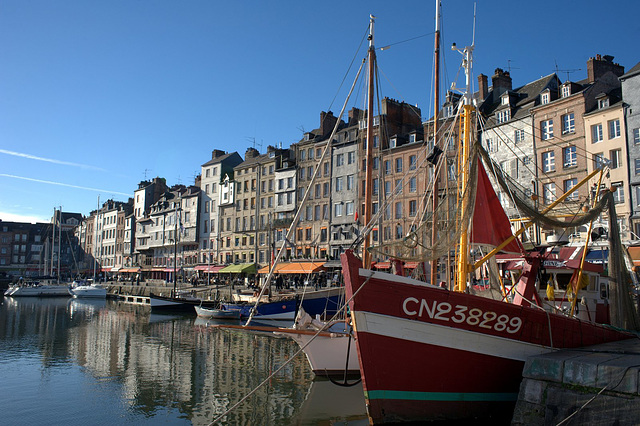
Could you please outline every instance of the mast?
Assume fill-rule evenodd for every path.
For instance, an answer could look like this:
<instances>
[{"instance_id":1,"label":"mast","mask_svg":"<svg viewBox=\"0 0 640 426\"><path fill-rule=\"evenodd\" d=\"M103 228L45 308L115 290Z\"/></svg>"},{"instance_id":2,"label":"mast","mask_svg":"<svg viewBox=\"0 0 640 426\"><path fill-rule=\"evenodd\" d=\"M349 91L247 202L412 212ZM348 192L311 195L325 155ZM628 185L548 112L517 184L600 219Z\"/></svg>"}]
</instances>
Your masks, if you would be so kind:
<instances>
[{"instance_id":1,"label":"mast","mask_svg":"<svg viewBox=\"0 0 640 426\"><path fill-rule=\"evenodd\" d=\"M438 119L439 105L440 101L439 96L440 51L439 47L440 43L440 0L436 0L436 16L434 44L434 112L433 130L434 134L434 147L437 146ZM432 200L432 230L431 243L433 248L437 240L437 215L439 174L437 164L434 164L434 175L433 173L434 182ZM431 262L431 284L435 286L437 279L437 275L438 259L433 258Z\"/></svg>"},{"instance_id":2,"label":"mast","mask_svg":"<svg viewBox=\"0 0 640 426\"><path fill-rule=\"evenodd\" d=\"M50 247L51 247L51 255L49 272L49 276L53 276L54 253L55 237L55 233L56 213L56 209L54 206L53 213L52 235L52 239Z\"/></svg>"},{"instance_id":3,"label":"mast","mask_svg":"<svg viewBox=\"0 0 640 426\"><path fill-rule=\"evenodd\" d=\"M58 225L58 247L57 268L57 283L60 284L60 273L61 251L61 222L62 218L61 213L61 207L62 209L61 205L58 211L59 216Z\"/></svg>"},{"instance_id":4,"label":"mast","mask_svg":"<svg viewBox=\"0 0 640 426\"><path fill-rule=\"evenodd\" d=\"M94 254L93 259L93 282L95 283L96 276L97 260L97 250L98 228L98 223L100 207L100 195L98 195L97 200L97 207L94 226L94 246L93 250Z\"/></svg>"},{"instance_id":5,"label":"mast","mask_svg":"<svg viewBox=\"0 0 640 426\"><path fill-rule=\"evenodd\" d=\"M464 51L459 51L464 55L463 64L465 72L465 84L466 88L463 97L463 126L462 153L459 174L461 178L460 193L463 197L467 189L467 181L469 177L470 154L471 132L471 115L473 108L471 94L471 82L472 54L474 47L473 42L472 45L465 47ZM467 277L470 270L468 263L469 253L469 224L461 223L463 227L460 234L457 279L457 286L458 291L462 292L466 291L467 285ZM464 202L461 205L460 217L464 219L467 209L472 207ZM451 50L457 50L455 42Z\"/></svg>"},{"instance_id":6,"label":"mast","mask_svg":"<svg viewBox=\"0 0 640 426\"><path fill-rule=\"evenodd\" d=\"M180 206L176 205L175 210L174 236L174 265L173 288L173 297L176 297L177 275L177 253L178 231L178 221L179 207ZM179 201L181 204L181 197Z\"/></svg>"},{"instance_id":7,"label":"mast","mask_svg":"<svg viewBox=\"0 0 640 426\"><path fill-rule=\"evenodd\" d=\"M375 49L374 46L374 26L375 16L370 15L368 61L368 85L367 108L367 122L366 145L365 191L364 224L368 225L372 217L372 204L373 180L372 176L373 172L373 106L374 76ZM371 255L368 249L371 244L371 237L370 233L365 236L363 247L363 266L368 269L371 264Z\"/></svg>"}]
</instances>

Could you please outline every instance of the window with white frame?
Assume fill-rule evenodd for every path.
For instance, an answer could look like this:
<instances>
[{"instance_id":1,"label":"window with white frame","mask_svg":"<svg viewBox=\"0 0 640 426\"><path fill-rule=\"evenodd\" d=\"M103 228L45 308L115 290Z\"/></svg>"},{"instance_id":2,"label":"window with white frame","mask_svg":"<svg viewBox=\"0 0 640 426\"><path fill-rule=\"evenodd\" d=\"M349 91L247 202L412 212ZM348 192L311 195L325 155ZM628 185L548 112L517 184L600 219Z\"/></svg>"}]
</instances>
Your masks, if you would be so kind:
<instances>
[{"instance_id":1,"label":"window with white frame","mask_svg":"<svg viewBox=\"0 0 640 426\"><path fill-rule=\"evenodd\" d=\"M575 120L574 113L572 112L566 114L562 116L562 134L574 133L575 131Z\"/></svg>"},{"instance_id":2,"label":"window with white frame","mask_svg":"<svg viewBox=\"0 0 640 426\"><path fill-rule=\"evenodd\" d=\"M613 184L612 182L612 187L616 189L613 193L614 203L619 204L624 203L624 190L623 183L621 182L614 182Z\"/></svg>"},{"instance_id":3,"label":"window with white frame","mask_svg":"<svg viewBox=\"0 0 640 426\"><path fill-rule=\"evenodd\" d=\"M545 204L549 204L556 200L556 188L555 183L552 182L550 183L543 184L543 199Z\"/></svg>"},{"instance_id":4,"label":"window with white frame","mask_svg":"<svg viewBox=\"0 0 640 426\"><path fill-rule=\"evenodd\" d=\"M346 178L347 186L346 190L353 190L354 188L354 175L348 175Z\"/></svg>"},{"instance_id":5,"label":"window with white frame","mask_svg":"<svg viewBox=\"0 0 640 426\"><path fill-rule=\"evenodd\" d=\"M598 109L601 109L609 107L610 103L609 102L609 98L598 99Z\"/></svg>"},{"instance_id":6,"label":"window with white frame","mask_svg":"<svg viewBox=\"0 0 640 426\"><path fill-rule=\"evenodd\" d=\"M597 154L593 154L594 168L597 169L603 166L605 162L604 155L603 153L595 153Z\"/></svg>"},{"instance_id":7,"label":"window with white frame","mask_svg":"<svg viewBox=\"0 0 640 426\"><path fill-rule=\"evenodd\" d=\"M409 137L409 143L415 143L416 139L416 134L410 134Z\"/></svg>"},{"instance_id":8,"label":"window with white frame","mask_svg":"<svg viewBox=\"0 0 640 426\"><path fill-rule=\"evenodd\" d=\"M578 198L578 190L571 192L571 189L576 186L578 181L577 178L572 178L564 180L563 184L565 193L572 192L566 199L569 200L577 200Z\"/></svg>"},{"instance_id":9,"label":"window with white frame","mask_svg":"<svg viewBox=\"0 0 640 426\"><path fill-rule=\"evenodd\" d=\"M496 113L496 120L497 124L503 123L511 119L511 111L508 109L505 110L503 110Z\"/></svg>"},{"instance_id":10,"label":"window with white frame","mask_svg":"<svg viewBox=\"0 0 640 426\"><path fill-rule=\"evenodd\" d=\"M346 215L353 215L354 213L354 202L351 201L346 203Z\"/></svg>"},{"instance_id":11,"label":"window with white frame","mask_svg":"<svg viewBox=\"0 0 640 426\"><path fill-rule=\"evenodd\" d=\"M347 153L347 164L351 164L355 163L355 152L353 151Z\"/></svg>"},{"instance_id":12,"label":"window with white frame","mask_svg":"<svg viewBox=\"0 0 640 426\"><path fill-rule=\"evenodd\" d=\"M609 135L609 139L612 139L617 138L621 136L621 133L620 120L618 119L614 120L612 120L608 122Z\"/></svg>"},{"instance_id":13,"label":"window with white frame","mask_svg":"<svg viewBox=\"0 0 640 426\"><path fill-rule=\"evenodd\" d=\"M640 186L636 186L635 188L636 196L636 205L640 206Z\"/></svg>"},{"instance_id":14,"label":"window with white frame","mask_svg":"<svg viewBox=\"0 0 640 426\"><path fill-rule=\"evenodd\" d=\"M487 151L488 152L496 152L498 151L497 146L497 141L492 138L486 138L485 141L485 148Z\"/></svg>"},{"instance_id":15,"label":"window with white frame","mask_svg":"<svg viewBox=\"0 0 640 426\"><path fill-rule=\"evenodd\" d=\"M443 117L446 118L450 117L453 115L454 109L453 105L448 105L443 108Z\"/></svg>"},{"instance_id":16,"label":"window with white frame","mask_svg":"<svg viewBox=\"0 0 640 426\"><path fill-rule=\"evenodd\" d=\"M409 168L411 170L415 170L417 166L417 156L415 155L411 155L409 158L409 163L410 161Z\"/></svg>"},{"instance_id":17,"label":"window with white frame","mask_svg":"<svg viewBox=\"0 0 640 426\"><path fill-rule=\"evenodd\" d=\"M415 193L416 191L417 193L417 180L415 176L409 179L409 192Z\"/></svg>"},{"instance_id":18,"label":"window with white frame","mask_svg":"<svg viewBox=\"0 0 640 426\"><path fill-rule=\"evenodd\" d=\"M542 153L542 161L543 171L546 173L555 171L555 155L554 151L550 151Z\"/></svg>"},{"instance_id":19,"label":"window with white frame","mask_svg":"<svg viewBox=\"0 0 640 426\"><path fill-rule=\"evenodd\" d=\"M640 128L634 128L632 134L633 132L633 143L637 145L640 144Z\"/></svg>"},{"instance_id":20,"label":"window with white frame","mask_svg":"<svg viewBox=\"0 0 640 426\"><path fill-rule=\"evenodd\" d=\"M639 175L640 173L640 159L635 159L634 161L635 165L634 169L635 175Z\"/></svg>"},{"instance_id":21,"label":"window with white frame","mask_svg":"<svg viewBox=\"0 0 640 426\"><path fill-rule=\"evenodd\" d=\"M547 140L553 138L553 120L543 120L545 121L541 121L541 139L543 140Z\"/></svg>"},{"instance_id":22,"label":"window with white frame","mask_svg":"<svg viewBox=\"0 0 640 426\"><path fill-rule=\"evenodd\" d=\"M524 141L525 137L525 132L523 129L519 129L514 131L514 139L515 143L521 142Z\"/></svg>"},{"instance_id":23,"label":"window with white frame","mask_svg":"<svg viewBox=\"0 0 640 426\"><path fill-rule=\"evenodd\" d=\"M395 148L397 145L397 138L391 138L389 144L390 148Z\"/></svg>"},{"instance_id":24,"label":"window with white frame","mask_svg":"<svg viewBox=\"0 0 640 426\"><path fill-rule=\"evenodd\" d=\"M614 150L610 150L609 155L610 153L610 163L609 167L612 169L617 169L615 168L621 167L621 149L616 149Z\"/></svg>"},{"instance_id":25,"label":"window with white frame","mask_svg":"<svg viewBox=\"0 0 640 426\"><path fill-rule=\"evenodd\" d=\"M563 148L563 166L564 168L573 167L577 165L577 161L576 146L568 146L570 147Z\"/></svg>"},{"instance_id":26,"label":"window with white frame","mask_svg":"<svg viewBox=\"0 0 640 426\"><path fill-rule=\"evenodd\" d=\"M550 101L550 94L549 92L545 92L540 95L541 103L542 104L548 104Z\"/></svg>"},{"instance_id":27,"label":"window with white frame","mask_svg":"<svg viewBox=\"0 0 640 426\"><path fill-rule=\"evenodd\" d=\"M336 166L343 166L344 164L344 154L342 153L336 155Z\"/></svg>"},{"instance_id":28,"label":"window with white frame","mask_svg":"<svg viewBox=\"0 0 640 426\"><path fill-rule=\"evenodd\" d=\"M603 131L602 124L599 123L591 126L591 129L592 143L597 143L602 141L603 139Z\"/></svg>"},{"instance_id":29,"label":"window with white frame","mask_svg":"<svg viewBox=\"0 0 640 426\"><path fill-rule=\"evenodd\" d=\"M562 86L562 98L567 97L571 95L571 88L569 84Z\"/></svg>"},{"instance_id":30,"label":"window with white frame","mask_svg":"<svg viewBox=\"0 0 640 426\"><path fill-rule=\"evenodd\" d=\"M335 206L335 216L338 217L342 216L343 214L343 204L341 203L336 203Z\"/></svg>"}]
</instances>

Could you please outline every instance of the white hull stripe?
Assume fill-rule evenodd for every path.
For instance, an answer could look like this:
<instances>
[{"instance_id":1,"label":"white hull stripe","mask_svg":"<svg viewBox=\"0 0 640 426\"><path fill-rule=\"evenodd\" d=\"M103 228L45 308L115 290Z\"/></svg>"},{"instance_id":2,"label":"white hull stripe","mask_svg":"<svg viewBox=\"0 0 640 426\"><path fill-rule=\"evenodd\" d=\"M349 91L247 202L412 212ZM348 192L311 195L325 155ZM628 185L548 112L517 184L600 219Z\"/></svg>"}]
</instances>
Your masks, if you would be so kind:
<instances>
[{"instance_id":1,"label":"white hull stripe","mask_svg":"<svg viewBox=\"0 0 640 426\"><path fill-rule=\"evenodd\" d=\"M364 332L420 343L514 360L523 361L532 356L552 351L552 348L472 331L374 313L358 311L354 313L357 332Z\"/></svg>"}]
</instances>

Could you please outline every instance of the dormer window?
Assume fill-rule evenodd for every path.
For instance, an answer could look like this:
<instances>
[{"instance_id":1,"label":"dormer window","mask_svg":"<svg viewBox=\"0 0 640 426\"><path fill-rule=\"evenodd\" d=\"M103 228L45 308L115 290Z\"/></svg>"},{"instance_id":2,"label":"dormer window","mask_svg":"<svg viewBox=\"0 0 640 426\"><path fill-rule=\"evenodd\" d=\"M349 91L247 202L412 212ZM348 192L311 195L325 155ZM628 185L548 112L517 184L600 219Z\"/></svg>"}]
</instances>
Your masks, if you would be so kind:
<instances>
[{"instance_id":1,"label":"dormer window","mask_svg":"<svg viewBox=\"0 0 640 426\"><path fill-rule=\"evenodd\" d=\"M496 120L497 124L503 123L509 120L510 120L511 116L510 117L511 112L510 109L506 109L496 113Z\"/></svg>"},{"instance_id":2,"label":"dormer window","mask_svg":"<svg viewBox=\"0 0 640 426\"><path fill-rule=\"evenodd\" d=\"M396 139L395 137L390 139L390 148L395 148L397 145L397 137Z\"/></svg>"},{"instance_id":3,"label":"dormer window","mask_svg":"<svg viewBox=\"0 0 640 426\"><path fill-rule=\"evenodd\" d=\"M448 105L443 108L443 117L446 118L451 117L453 114L454 109L453 105Z\"/></svg>"},{"instance_id":4,"label":"dormer window","mask_svg":"<svg viewBox=\"0 0 640 426\"><path fill-rule=\"evenodd\" d=\"M541 94L540 96L540 100L542 105L547 104L550 102L550 94L547 90L547 92Z\"/></svg>"},{"instance_id":5,"label":"dormer window","mask_svg":"<svg viewBox=\"0 0 640 426\"><path fill-rule=\"evenodd\" d=\"M275 151L271 151L270 153L269 151L269 158L274 158L275 156Z\"/></svg>"},{"instance_id":6,"label":"dormer window","mask_svg":"<svg viewBox=\"0 0 640 426\"><path fill-rule=\"evenodd\" d=\"M363 119L361 120L359 120L359 129L366 129L367 127L367 120Z\"/></svg>"},{"instance_id":7,"label":"dormer window","mask_svg":"<svg viewBox=\"0 0 640 426\"><path fill-rule=\"evenodd\" d=\"M567 84L562 87L562 96L563 98L567 97L571 95L571 86L568 84Z\"/></svg>"},{"instance_id":8,"label":"dormer window","mask_svg":"<svg viewBox=\"0 0 640 426\"><path fill-rule=\"evenodd\" d=\"M416 139L416 134L410 134L409 137L409 143L415 143Z\"/></svg>"},{"instance_id":9,"label":"dormer window","mask_svg":"<svg viewBox=\"0 0 640 426\"><path fill-rule=\"evenodd\" d=\"M509 98L508 94L506 94L501 97L501 105L509 105Z\"/></svg>"},{"instance_id":10,"label":"dormer window","mask_svg":"<svg viewBox=\"0 0 640 426\"><path fill-rule=\"evenodd\" d=\"M598 109L601 109L609 107L610 104L608 96L604 98L598 99Z\"/></svg>"},{"instance_id":11,"label":"dormer window","mask_svg":"<svg viewBox=\"0 0 640 426\"><path fill-rule=\"evenodd\" d=\"M305 133L304 136L303 140L305 141L309 141L310 139L310 135L309 133Z\"/></svg>"}]
</instances>

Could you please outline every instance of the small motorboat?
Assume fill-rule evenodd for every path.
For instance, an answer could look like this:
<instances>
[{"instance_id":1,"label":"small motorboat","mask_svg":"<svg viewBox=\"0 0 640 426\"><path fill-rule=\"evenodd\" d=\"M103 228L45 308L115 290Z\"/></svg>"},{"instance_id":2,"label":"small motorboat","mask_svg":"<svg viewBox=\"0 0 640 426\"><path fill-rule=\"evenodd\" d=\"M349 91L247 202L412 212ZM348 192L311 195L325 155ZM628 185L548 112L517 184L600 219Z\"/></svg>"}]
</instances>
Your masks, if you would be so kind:
<instances>
[{"instance_id":1,"label":"small motorboat","mask_svg":"<svg viewBox=\"0 0 640 426\"><path fill-rule=\"evenodd\" d=\"M232 309L216 309L208 308L200 306L194 306L195 309L198 316L203 318L210 319L228 319L239 320L241 316L241 311Z\"/></svg>"}]
</instances>

